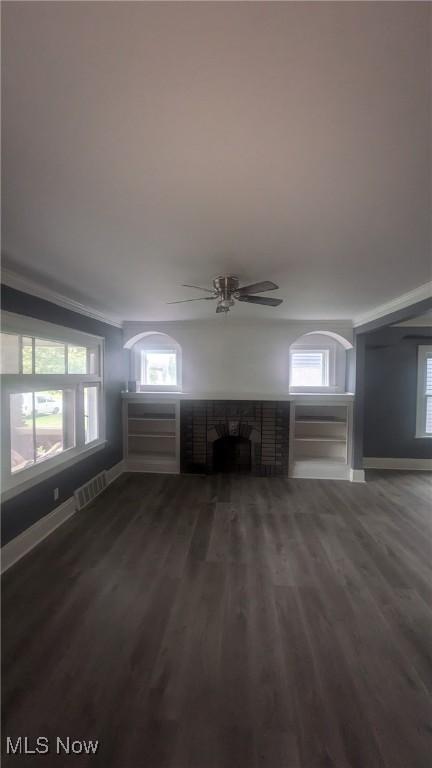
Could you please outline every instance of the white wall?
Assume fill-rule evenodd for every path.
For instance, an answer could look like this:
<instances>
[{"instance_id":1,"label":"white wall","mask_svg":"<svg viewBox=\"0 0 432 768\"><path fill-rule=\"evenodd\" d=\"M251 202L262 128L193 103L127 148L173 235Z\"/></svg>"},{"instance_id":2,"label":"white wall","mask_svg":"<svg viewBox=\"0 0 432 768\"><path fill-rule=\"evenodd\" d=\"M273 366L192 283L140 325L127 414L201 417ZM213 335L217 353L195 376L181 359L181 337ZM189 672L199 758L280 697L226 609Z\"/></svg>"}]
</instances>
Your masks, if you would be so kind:
<instances>
[{"instance_id":1,"label":"white wall","mask_svg":"<svg viewBox=\"0 0 432 768\"><path fill-rule=\"evenodd\" d=\"M168 334L182 346L182 388L184 392L194 393L271 394L287 394L289 389L289 347L298 337L307 332L325 330L338 333L352 343L354 333L350 323L270 321L245 321L223 316L204 321L194 321L153 323L127 322L124 326L124 343L129 345L134 337L146 332L156 331Z\"/></svg>"}]
</instances>

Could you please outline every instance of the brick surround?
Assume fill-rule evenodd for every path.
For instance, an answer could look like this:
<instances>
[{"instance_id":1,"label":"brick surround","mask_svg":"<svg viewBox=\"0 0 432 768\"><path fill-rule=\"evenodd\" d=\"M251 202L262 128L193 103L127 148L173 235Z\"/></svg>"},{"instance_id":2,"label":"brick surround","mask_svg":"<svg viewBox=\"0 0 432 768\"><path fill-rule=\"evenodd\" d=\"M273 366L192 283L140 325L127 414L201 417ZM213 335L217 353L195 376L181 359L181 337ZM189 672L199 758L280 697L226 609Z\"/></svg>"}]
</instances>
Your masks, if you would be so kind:
<instances>
[{"instance_id":1,"label":"brick surround","mask_svg":"<svg viewBox=\"0 0 432 768\"><path fill-rule=\"evenodd\" d=\"M213 442L219 438L230 435L246 438L251 441L251 473L259 476L288 475L289 402L267 401L256 401L186 400L181 402L181 451L181 472L213 473Z\"/></svg>"}]
</instances>

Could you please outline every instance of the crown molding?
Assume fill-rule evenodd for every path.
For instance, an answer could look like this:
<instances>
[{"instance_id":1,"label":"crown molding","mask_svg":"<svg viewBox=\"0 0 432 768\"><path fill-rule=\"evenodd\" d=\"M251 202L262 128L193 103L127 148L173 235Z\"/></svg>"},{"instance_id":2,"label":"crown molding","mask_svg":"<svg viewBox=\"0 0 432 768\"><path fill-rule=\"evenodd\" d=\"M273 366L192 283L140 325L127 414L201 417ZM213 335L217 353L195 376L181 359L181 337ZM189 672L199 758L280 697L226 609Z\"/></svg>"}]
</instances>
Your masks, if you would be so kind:
<instances>
[{"instance_id":1,"label":"crown molding","mask_svg":"<svg viewBox=\"0 0 432 768\"><path fill-rule=\"evenodd\" d=\"M92 307L81 303L49 288L34 280L23 276L12 270L3 267L1 274L1 282L10 287L50 302L69 310L88 317L103 323L122 328L124 323L118 317L100 312ZM417 288L378 306L372 310L355 316L352 321L352 326L356 328L386 316L424 300L432 297L432 280ZM317 325L319 321L304 321L296 320L295 323ZM348 321L337 320L332 322L342 325Z\"/></svg>"},{"instance_id":2,"label":"crown molding","mask_svg":"<svg viewBox=\"0 0 432 768\"><path fill-rule=\"evenodd\" d=\"M353 327L358 327L406 308L419 302L432 297L432 281L422 285L417 288L378 306L372 310L356 316L353 320Z\"/></svg>"},{"instance_id":3,"label":"crown molding","mask_svg":"<svg viewBox=\"0 0 432 768\"><path fill-rule=\"evenodd\" d=\"M51 289L32 279L23 276L12 270L3 268L1 272L1 282L10 287L36 297L50 302L69 310L88 317L103 323L122 328L122 321L118 318L114 316L105 314L87 305L81 303Z\"/></svg>"}]
</instances>

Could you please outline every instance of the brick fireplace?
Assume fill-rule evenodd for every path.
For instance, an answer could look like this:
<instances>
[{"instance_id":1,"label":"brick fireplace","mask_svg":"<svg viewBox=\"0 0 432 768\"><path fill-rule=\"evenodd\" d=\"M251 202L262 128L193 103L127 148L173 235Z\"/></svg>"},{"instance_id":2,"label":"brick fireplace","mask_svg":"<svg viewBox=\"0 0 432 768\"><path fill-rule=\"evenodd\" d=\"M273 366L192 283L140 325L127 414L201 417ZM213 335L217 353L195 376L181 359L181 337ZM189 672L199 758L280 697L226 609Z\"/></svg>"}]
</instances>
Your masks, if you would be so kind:
<instances>
[{"instance_id":1,"label":"brick fireplace","mask_svg":"<svg viewBox=\"0 0 432 768\"><path fill-rule=\"evenodd\" d=\"M260 476L286 475L288 471L289 411L289 402L270 401L184 400L181 404L181 443L180 452L182 472L212 473L217 471L230 472L242 472Z\"/></svg>"}]
</instances>

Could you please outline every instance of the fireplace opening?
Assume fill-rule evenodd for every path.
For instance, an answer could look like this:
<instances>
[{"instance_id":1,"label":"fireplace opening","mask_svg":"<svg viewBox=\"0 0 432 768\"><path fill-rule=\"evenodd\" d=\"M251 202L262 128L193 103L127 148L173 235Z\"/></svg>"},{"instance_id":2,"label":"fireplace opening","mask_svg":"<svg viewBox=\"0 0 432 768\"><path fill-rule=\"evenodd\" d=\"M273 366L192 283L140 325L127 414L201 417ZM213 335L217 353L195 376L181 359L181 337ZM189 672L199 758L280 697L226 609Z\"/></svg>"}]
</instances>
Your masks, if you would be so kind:
<instances>
[{"instance_id":1,"label":"fireplace opening","mask_svg":"<svg viewBox=\"0 0 432 768\"><path fill-rule=\"evenodd\" d=\"M224 436L214 441L213 446L213 468L214 472L229 473L251 473L251 443L249 439L239 436Z\"/></svg>"}]
</instances>

